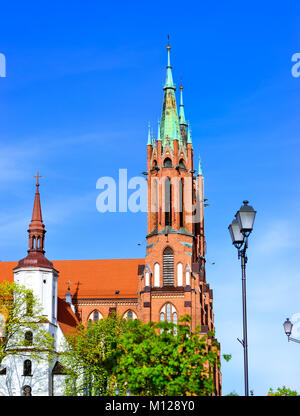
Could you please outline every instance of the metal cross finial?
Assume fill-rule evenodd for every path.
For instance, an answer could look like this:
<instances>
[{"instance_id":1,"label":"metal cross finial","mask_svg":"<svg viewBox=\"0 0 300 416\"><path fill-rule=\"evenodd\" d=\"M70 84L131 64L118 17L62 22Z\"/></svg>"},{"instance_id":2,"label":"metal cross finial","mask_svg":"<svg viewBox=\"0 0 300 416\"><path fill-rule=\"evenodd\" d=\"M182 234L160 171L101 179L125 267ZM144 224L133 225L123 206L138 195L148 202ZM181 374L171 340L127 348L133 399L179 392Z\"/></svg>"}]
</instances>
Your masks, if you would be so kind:
<instances>
[{"instance_id":1,"label":"metal cross finial","mask_svg":"<svg viewBox=\"0 0 300 416\"><path fill-rule=\"evenodd\" d=\"M68 284L68 289L66 290L70 291L70 284L72 283L69 279L66 283Z\"/></svg>"},{"instance_id":2,"label":"metal cross finial","mask_svg":"<svg viewBox=\"0 0 300 416\"><path fill-rule=\"evenodd\" d=\"M36 186L39 186L39 178L42 178L41 174L40 176L39 173L38 171L36 176L33 177L36 178L37 178L37 182Z\"/></svg>"},{"instance_id":3,"label":"metal cross finial","mask_svg":"<svg viewBox=\"0 0 300 416\"><path fill-rule=\"evenodd\" d=\"M170 44L170 37L168 32L168 40L167 49L170 50L171 49Z\"/></svg>"}]
</instances>

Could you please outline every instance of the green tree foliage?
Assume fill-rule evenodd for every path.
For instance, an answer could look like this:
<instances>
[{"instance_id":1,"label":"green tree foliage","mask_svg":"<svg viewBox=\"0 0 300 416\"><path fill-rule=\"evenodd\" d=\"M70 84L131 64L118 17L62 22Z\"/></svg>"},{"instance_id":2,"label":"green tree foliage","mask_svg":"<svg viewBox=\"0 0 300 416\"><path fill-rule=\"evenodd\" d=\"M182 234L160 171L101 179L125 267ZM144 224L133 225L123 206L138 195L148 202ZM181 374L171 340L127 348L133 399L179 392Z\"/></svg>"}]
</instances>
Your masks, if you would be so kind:
<instances>
[{"instance_id":1,"label":"green tree foliage","mask_svg":"<svg viewBox=\"0 0 300 416\"><path fill-rule=\"evenodd\" d=\"M0 284L0 365L4 358L9 355L19 355L24 356L29 354L32 359L52 359L54 352L54 340L46 330L43 324L46 318L42 316L42 309L37 299L33 296L32 291L18 284L5 281Z\"/></svg>"},{"instance_id":2,"label":"green tree foliage","mask_svg":"<svg viewBox=\"0 0 300 416\"><path fill-rule=\"evenodd\" d=\"M120 354L122 333L126 332L128 322L115 316L102 319L88 326L80 325L72 335L68 336L64 346L65 353L60 357L60 361L68 371L65 386L65 395L90 395L94 396L101 395L114 395L115 386L116 382L114 373L114 369L116 357Z\"/></svg>"},{"instance_id":3,"label":"green tree foliage","mask_svg":"<svg viewBox=\"0 0 300 416\"><path fill-rule=\"evenodd\" d=\"M213 372L219 364L217 358L217 346L208 347L207 338L200 334L200 328L192 332L189 325L190 317L184 317L178 325L165 322L144 324L138 320L125 320L114 316L103 319L93 324L89 327L81 326L76 333L69 337L67 349L63 359L64 366L69 369L66 381L66 395L86 394L95 395L115 395L117 390L119 395L125 395L129 389L131 395L161 395L165 396L186 395L211 395L214 390L214 383Z\"/></svg>"},{"instance_id":4,"label":"green tree foliage","mask_svg":"<svg viewBox=\"0 0 300 416\"><path fill-rule=\"evenodd\" d=\"M297 391L292 390L288 388L285 386L281 387L283 388L278 388L275 392L271 387L269 390L268 395L271 396L298 396L298 395Z\"/></svg>"}]
</instances>

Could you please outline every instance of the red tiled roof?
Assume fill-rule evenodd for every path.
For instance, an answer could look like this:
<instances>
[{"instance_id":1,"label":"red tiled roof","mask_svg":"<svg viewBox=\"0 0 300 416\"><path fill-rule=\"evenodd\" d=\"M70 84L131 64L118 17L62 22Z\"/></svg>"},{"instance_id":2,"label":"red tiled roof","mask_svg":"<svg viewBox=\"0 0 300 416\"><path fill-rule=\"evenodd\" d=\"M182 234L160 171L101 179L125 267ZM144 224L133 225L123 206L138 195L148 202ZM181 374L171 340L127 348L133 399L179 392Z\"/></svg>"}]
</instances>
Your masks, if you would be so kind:
<instances>
[{"instance_id":1,"label":"red tiled roof","mask_svg":"<svg viewBox=\"0 0 300 416\"><path fill-rule=\"evenodd\" d=\"M80 323L78 319L72 310L70 305L62 299L58 297L57 310L57 319L60 327L62 331L65 335L70 335L74 330Z\"/></svg>"},{"instance_id":2,"label":"red tiled roof","mask_svg":"<svg viewBox=\"0 0 300 416\"><path fill-rule=\"evenodd\" d=\"M133 298L137 297L138 280L138 266L144 264L144 259L111 259L107 260L71 260L53 261L54 268L59 271L58 286L58 296L64 299L67 288L67 281L71 282L70 291L73 297L82 298ZM0 262L0 281L6 280L13 281L13 269L17 266L17 262ZM115 290L119 290L119 295L115 294Z\"/></svg>"}]
</instances>

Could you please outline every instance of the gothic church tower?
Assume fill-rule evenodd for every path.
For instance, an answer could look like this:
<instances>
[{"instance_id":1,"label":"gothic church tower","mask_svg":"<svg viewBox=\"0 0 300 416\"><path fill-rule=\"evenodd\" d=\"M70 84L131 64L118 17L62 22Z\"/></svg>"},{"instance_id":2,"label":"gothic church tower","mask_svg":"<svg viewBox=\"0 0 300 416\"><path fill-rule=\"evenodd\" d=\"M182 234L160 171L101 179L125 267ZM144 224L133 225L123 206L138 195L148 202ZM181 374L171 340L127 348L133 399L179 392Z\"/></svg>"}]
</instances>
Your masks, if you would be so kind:
<instances>
[{"instance_id":1,"label":"gothic church tower","mask_svg":"<svg viewBox=\"0 0 300 416\"><path fill-rule=\"evenodd\" d=\"M183 100L183 86L180 84L180 103L178 116L175 92L177 87L173 84L172 70L170 59L170 44L167 48L168 59L166 81L164 87L163 107L158 129L157 138L152 137L149 126L147 149L147 175L148 197L147 241L145 263L145 267L139 283L139 316L144 322L166 320L177 324L179 317L187 314L192 317L192 330L200 324L204 335L214 329L213 302L213 293L206 282L205 261L204 208L205 204L204 193L204 181L200 159L197 172L194 168L191 128L186 121ZM215 376L220 378L220 374L217 370ZM220 382L215 384L220 387Z\"/></svg>"}]
</instances>

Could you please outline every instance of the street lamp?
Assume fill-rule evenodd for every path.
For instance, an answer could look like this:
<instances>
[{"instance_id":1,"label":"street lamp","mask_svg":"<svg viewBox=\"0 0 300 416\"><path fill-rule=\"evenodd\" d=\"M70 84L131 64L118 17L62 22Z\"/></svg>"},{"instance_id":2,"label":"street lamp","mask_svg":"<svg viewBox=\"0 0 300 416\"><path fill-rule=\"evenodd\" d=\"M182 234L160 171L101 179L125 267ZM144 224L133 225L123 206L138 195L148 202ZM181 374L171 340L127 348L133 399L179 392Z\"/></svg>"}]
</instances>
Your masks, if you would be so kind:
<instances>
[{"instance_id":1,"label":"street lamp","mask_svg":"<svg viewBox=\"0 0 300 416\"><path fill-rule=\"evenodd\" d=\"M283 323L285 334L287 335L288 339L288 341L293 341L297 343L300 343L300 340L290 337L291 333L292 333L292 329L293 325L291 321L290 321L288 317L284 323Z\"/></svg>"},{"instance_id":2,"label":"street lamp","mask_svg":"<svg viewBox=\"0 0 300 416\"><path fill-rule=\"evenodd\" d=\"M246 299L246 266L247 260L246 251L248 247L248 237L252 231L256 212L252 207L248 205L248 201L244 200L243 203L244 204L236 214L234 219L228 228L230 233L233 245L238 249L238 258L241 259L242 279L242 288L243 310L243 340L238 340L242 345L244 349L244 372L245 392L245 396L249 396L248 377L248 355L247 332L247 322Z\"/></svg>"}]
</instances>

